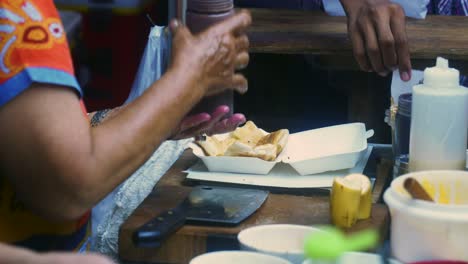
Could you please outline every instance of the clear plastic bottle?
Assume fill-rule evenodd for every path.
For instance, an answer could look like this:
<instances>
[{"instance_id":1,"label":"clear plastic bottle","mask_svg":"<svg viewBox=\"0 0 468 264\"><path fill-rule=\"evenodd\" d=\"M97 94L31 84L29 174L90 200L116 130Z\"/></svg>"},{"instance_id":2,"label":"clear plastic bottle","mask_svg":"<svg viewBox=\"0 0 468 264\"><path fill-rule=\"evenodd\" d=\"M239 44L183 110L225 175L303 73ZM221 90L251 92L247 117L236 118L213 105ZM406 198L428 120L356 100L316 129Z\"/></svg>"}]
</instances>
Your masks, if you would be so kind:
<instances>
[{"instance_id":1,"label":"clear plastic bottle","mask_svg":"<svg viewBox=\"0 0 468 264\"><path fill-rule=\"evenodd\" d=\"M448 61L442 58L437 58L436 66L431 68L427 68L424 73L424 83L413 87L412 117L411 119L409 161L410 171L433 170L464 170L466 163L467 131L468 121L468 90L459 85L459 71L453 68L449 68Z\"/></svg>"}]
</instances>

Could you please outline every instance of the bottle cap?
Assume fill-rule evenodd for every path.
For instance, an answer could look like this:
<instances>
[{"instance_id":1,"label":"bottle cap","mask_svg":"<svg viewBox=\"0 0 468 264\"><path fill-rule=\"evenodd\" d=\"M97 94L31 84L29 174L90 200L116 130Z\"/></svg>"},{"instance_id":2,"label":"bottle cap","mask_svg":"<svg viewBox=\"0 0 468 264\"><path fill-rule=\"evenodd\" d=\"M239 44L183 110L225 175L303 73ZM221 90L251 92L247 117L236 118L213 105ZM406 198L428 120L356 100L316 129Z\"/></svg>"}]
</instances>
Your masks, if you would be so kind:
<instances>
[{"instance_id":1,"label":"bottle cap","mask_svg":"<svg viewBox=\"0 0 468 264\"><path fill-rule=\"evenodd\" d=\"M449 68L448 60L438 56L435 67L426 68L424 72L424 85L429 86L435 88L440 88L459 87L459 77L460 76L459 71L453 68Z\"/></svg>"}]
</instances>

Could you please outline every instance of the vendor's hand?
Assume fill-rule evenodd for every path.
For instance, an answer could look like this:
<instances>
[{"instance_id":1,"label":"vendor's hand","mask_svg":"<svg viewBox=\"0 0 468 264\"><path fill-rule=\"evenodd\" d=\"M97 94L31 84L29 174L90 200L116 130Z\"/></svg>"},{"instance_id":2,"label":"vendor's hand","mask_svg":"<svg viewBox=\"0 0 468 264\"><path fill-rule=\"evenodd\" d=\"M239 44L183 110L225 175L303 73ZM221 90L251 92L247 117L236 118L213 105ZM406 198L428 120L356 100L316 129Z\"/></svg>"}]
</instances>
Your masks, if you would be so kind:
<instances>
[{"instance_id":1,"label":"vendor's hand","mask_svg":"<svg viewBox=\"0 0 468 264\"><path fill-rule=\"evenodd\" d=\"M401 79L408 82L411 78L411 64L408 43L405 26L405 13L401 6L386 0L341 0L348 16L348 31L352 42L354 55L362 70L370 72L373 71L382 76L386 76L389 73L398 68L400 72Z\"/></svg>"},{"instance_id":2,"label":"vendor's hand","mask_svg":"<svg viewBox=\"0 0 468 264\"><path fill-rule=\"evenodd\" d=\"M186 117L181 123L176 134L173 137L173 139L182 139L186 138L197 137L205 134L209 135L225 133L235 130L239 126L246 122L246 117L242 114L235 114L231 116L226 118L230 111L230 108L227 106L219 106L214 112L210 114L206 113L197 114L192 116Z\"/></svg>"},{"instance_id":3,"label":"vendor's hand","mask_svg":"<svg viewBox=\"0 0 468 264\"><path fill-rule=\"evenodd\" d=\"M248 84L246 78L235 71L245 68L249 61L249 57L248 52L249 42L245 32L246 28L251 24L251 15L246 11L241 11L232 17L211 27L205 31L197 35L192 35L186 27L177 21L171 21L171 27L174 37L173 39L172 68L180 68L185 69L185 74L194 77L199 85L195 89L199 89L203 96L207 96L219 93L231 88L242 94L246 92L248 88Z\"/></svg>"}]
</instances>

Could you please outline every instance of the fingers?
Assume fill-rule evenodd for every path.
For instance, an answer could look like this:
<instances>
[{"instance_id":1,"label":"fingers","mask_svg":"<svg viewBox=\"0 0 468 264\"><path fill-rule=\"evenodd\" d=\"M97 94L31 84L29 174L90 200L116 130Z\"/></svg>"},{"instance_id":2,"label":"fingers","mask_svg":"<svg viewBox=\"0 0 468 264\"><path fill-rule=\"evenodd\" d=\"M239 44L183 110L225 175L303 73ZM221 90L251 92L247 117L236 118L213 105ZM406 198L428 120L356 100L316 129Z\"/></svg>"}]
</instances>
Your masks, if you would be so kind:
<instances>
[{"instance_id":1,"label":"fingers","mask_svg":"<svg viewBox=\"0 0 468 264\"><path fill-rule=\"evenodd\" d=\"M246 29L251 23L251 17L249 12L245 11L241 11L230 18L222 22L215 25L195 38L200 42L208 47L204 47L205 55L210 57L206 64L206 73L209 77L206 83L208 88L205 93L205 97L222 92L227 89L232 89L242 94L248 91L248 83L244 76L236 74L236 70L244 69L248 64L250 59L248 54L249 42L247 35L244 33Z\"/></svg>"},{"instance_id":2,"label":"fingers","mask_svg":"<svg viewBox=\"0 0 468 264\"><path fill-rule=\"evenodd\" d=\"M374 21L374 25L377 30L378 40L380 48L383 61L384 67L387 71L393 71L396 67L398 62L396 53L395 48L395 44L394 37L392 31L390 27L390 19L387 13L383 13Z\"/></svg>"},{"instance_id":3,"label":"fingers","mask_svg":"<svg viewBox=\"0 0 468 264\"><path fill-rule=\"evenodd\" d=\"M246 117L242 114L234 114L234 115L217 123L210 132L212 133L210 134L219 134L226 133L230 132L234 130L238 127L246 122Z\"/></svg>"},{"instance_id":4,"label":"fingers","mask_svg":"<svg viewBox=\"0 0 468 264\"><path fill-rule=\"evenodd\" d=\"M191 35L190 30L179 21L175 19L170 22L169 27L173 35L173 36L174 39L178 38L182 38L187 37Z\"/></svg>"},{"instance_id":5,"label":"fingers","mask_svg":"<svg viewBox=\"0 0 468 264\"><path fill-rule=\"evenodd\" d=\"M405 16L404 11L398 4L381 2L379 3L369 3L361 8L358 14L354 16L355 20L350 19L349 30L350 37L353 45L353 51L356 59L362 70L367 71L373 70L381 76L385 76L398 67L402 80L407 81L411 78L411 65L410 56L405 26Z\"/></svg>"},{"instance_id":6,"label":"fingers","mask_svg":"<svg viewBox=\"0 0 468 264\"><path fill-rule=\"evenodd\" d=\"M204 113L204 114L212 117L208 122L204 122L193 126L181 131L174 139L178 139L194 137L205 134L209 135L226 133L230 132L234 130L238 127L246 122L246 117L242 114L235 114L228 118L224 118L229 114L230 108L224 105L216 108L211 115ZM191 117L185 119L188 120L193 118Z\"/></svg>"},{"instance_id":7,"label":"fingers","mask_svg":"<svg viewBox=\"0 0 468 264\"><path fill-rule=\"evenodd\" d=\"M378 41L376 33L373 25L369 21L365 21L361 26L363 33L365 37L365 43L368 57L374 71L380 75L384 76L388 74L387 69L385 69L382 59L381 52Z\"/></svg>"},{"instance_id":8,"label":"fingers","mask_svg":"<svg viewBox=\"0 0 468 264\"><path fill-rule=\"evenodd\" d=\"M405 25L406 25L404 13L397 13L395 16L391 18L390 26L394 36L395 36L395 47L398 58L398 67L400 72L400 76L403 81L409 81L411 78L411 69L412 69L408 42Z\"/></svg>"},{"instance_id":9,"label":"fingers","mask_svg":"<svg viewBox=\"0 0 468 264\"><path fill-rule=\"evenodd\" d=\"M193 116L190 116L186 118L181 122L180 127L180 131L185 131L192 128L200 125L209 121L210 121L211 117L208 113L201 113Z\"/></svg>"},{"instance_id":10,"label":"fingers","mask_svg":"<svg viewBox=\"0 0 468 264\"><path fill-rule=\"evenodd\" d=\"M213 124L220 121L223 117L229 113L230 109L228 106L224 105L220 106L218 106L212 114L211 113L212 119L210 123L214 123Z\"/></svg>"},{"instance_id":11,"label":"fingers","mask_svg":"<svg viewBox=\"0 0 468 264\"><path fill-rule=\"evenodd\" d=\"M174 19L170 21L169 26L170 29L172 33L176 33L177 31L177 30L181 24L179 20L175 19Z\"/></svg>"},{"instance_id":12,"label":"fingers","mask_svg":"<svg viewBox=\"0 0 468 264\"><path fill-rule=\"evenodd\" d=\"M238 52L247 51L248 51L250 44L249 40L247 36L248 35L242 35L236 39L236 49Z\"/></svg>"},{"instance_id":13,"label":"fingers","mask_svg":"<svg viewBox=\"0 0 468 264\"><path fill-rule=\"evenodd\" d=\"M216 125L218 123L228 114L229 114L230 108L227 106L223 105L218 107L211 113L209 122L205 122L182 131L179 133L176 139L183 138L187 138L195 136L197 136L205 134L211 135L213 129Z\"/></svg>"},{"instance_id":14,"label":"fingers","mask_svg":"<svg viewBox=\"0 0 468 264\"><path fill-rule=\"evenodd\" d=\"M230 119L231 118L228 118L224 119L215 124L212 129L211 129L209 134L212 135L217 134L221 134L229 132L233 130L229 128L230 125L228 124Z\"/></svg>"},{"instance_id":15,"label":"fingers","mask_svg":"<svg viewBox=\"0 0 468 264\"><path fill-rule=\"evenodd\" d=\"M236 70L241 70L247 67L248 64L250 59L248 51L249 47L249 40L247 36L243 35L236 39L236 44L235 44L237 52L238 52L237 57L235 62L235 66Z\"/></svg>"},{"instance_id":16,"label":"fingers","mask_svg":"<svg viewBox=\"0 0 468 264\"><path fill-rule=\"evenodd\" d=\"M192 117L187 118L187 120L193 120L190 126L186 125L184 129L183 128L179 134L179 137L185 138L186 137L191 137L195 135L201 135L207 133L214 127L216 123L220 122L230 111L230 107L223 105L218 107L210 114L206 113L198 114ZM205 120L201 123L201 117ZM200 122L196 123L195 121L200 121ZM208 119L205 118L208 117Z\"/></svg>"},{"instance_id":17,"label":"fingers","mask_svg":"<svg viewBox=\"0 0 468 264\"><path fill-rule=\"evenodd\" d=\"M245 94L248 90L248 82L247 80L243 75L239 74L234 74L232 77L231 83L231 87L236 91L241 94Z\"/></svg>"},{"instance_id":18,"label":"fingers","mask_svg":"<svg viewBox=\"0 0 468 264\"><path fill-rule=\"evenodd\" d=\"M236 59L235 62L235 66L236 70L241 70L245 68L246 68L249 63L250 58L248 53L247 52L243 52L239 54L238 54Z\"/></svg>"},{"instance_id":19,"label":"fingers","mask_svg":"<svg viewBox=\"0 0 468 264\"><path fill-rule=\"evenodd\" d=\"M245 115L243 114L238 113L236 114L235 114L230 118L229 119L228 125L236 126L236 127L241 125L245 123L247 121Z\"/></svg>"},{"instance_id":20,"label":"fingers","mask_svg":"<svg viewBox=\"0 0 468 264\"><path fill-rule=\"evenodd\" d=\"M247 10L243 10L239 12L238 12L234 15L228 19L217 25L212 28L211 31L212 33L219 34L231 33L235 35L239 34L243 32L250 26L252 22L252 18L251 17L250 12L246 11Z\"/></svg>"},{"instance_id":21,"label":"fingers","mask_svg":"<svg viewBox=\"0 0 468 264\"><path fill-rule=\"evenodd\" d=\"M364 38L361 33L357 30L352 30L354 31L350 31L351 38L353 49L353 53L357 62L362 70L367 72L371 72L372 68L367 56L365 47L364 42Z\"/></svg>"}]
</instances>

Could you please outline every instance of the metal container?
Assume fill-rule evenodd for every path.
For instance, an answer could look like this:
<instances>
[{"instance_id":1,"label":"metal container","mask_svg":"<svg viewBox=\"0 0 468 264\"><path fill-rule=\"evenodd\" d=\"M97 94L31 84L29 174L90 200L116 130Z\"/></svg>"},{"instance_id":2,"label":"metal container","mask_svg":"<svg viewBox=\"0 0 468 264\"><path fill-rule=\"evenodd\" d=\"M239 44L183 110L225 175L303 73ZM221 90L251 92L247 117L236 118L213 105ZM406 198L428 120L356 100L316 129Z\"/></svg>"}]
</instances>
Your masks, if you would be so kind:
<instances>
[{"instance_id":1,"label":"metal container","mask_svg":"<svg viewBox=\"0 0 468 264\"><path fill-rule=\"evenodd\" d=\"M399 155L395 160L393 170L393 177L394 179L405 174L409 173L409 166L408 168L409 160L409 155Z\"/></svg>"},{"instance_id":2,"label":"metal container","mask_svg":"<svg viewBox=\"0 0 468 264\"><path fill-rule=\"evenodd\" d=\"M393 178L395 178L409 172L408 166L409 160L409 143L411 119L411 114L412 94L410 93L399 95L398 105L394 105L387 111L385 120L391 128L392 132L392 148L394 156Z\"/></svg>"},{"instance_id":3,"label":"metal container","mask_svg":"<svg viewBox=\"0 0 468 264\"><path fill-rule=\"evenodd\" d=\"M233 0L187 0L187 8L185 16L187 27L195 34L201 32L213 25L230 17L235 13ZM234 95L232 90L228 90L223 93L205 98L197 105L196 105L192 111L193 114L204 112L211 113L219 106L226 105L230 107L231 115L233 112L234 102Z\"/></svg>"},{"instance_id":4,"label":"metal container","mask_svg":"<svg viewBox=\"0 0 468 264\"><path fill-rule=\"evenodd\" d=\"M394 151L395 157L399 157L401 155L405 155L409 154L409 141L410 137L411 115L412 96L411 92L406 94L402 94L399 98L398 105L398 109L395 118L395 147Z\"/></svg>"}]
</instances>

